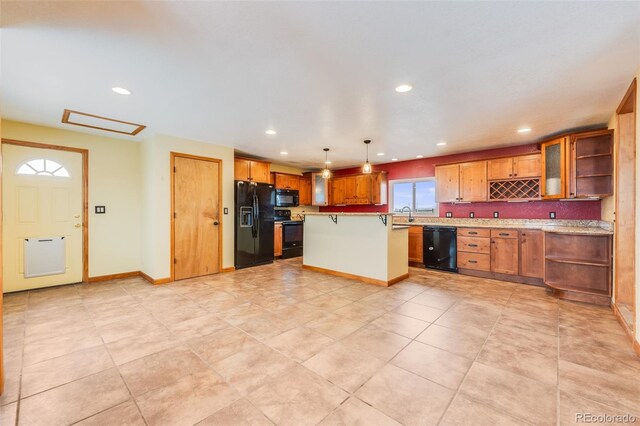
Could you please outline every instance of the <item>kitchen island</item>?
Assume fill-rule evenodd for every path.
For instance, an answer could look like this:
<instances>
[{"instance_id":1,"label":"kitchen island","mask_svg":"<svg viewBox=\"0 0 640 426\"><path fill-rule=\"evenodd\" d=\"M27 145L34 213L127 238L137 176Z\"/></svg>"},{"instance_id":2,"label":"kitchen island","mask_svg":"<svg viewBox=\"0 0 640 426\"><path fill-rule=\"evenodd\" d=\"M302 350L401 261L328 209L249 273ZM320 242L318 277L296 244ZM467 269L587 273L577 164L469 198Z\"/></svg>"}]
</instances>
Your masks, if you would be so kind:
<instances>
[{"instance_id":1,"label":"kitchen island","mask_svg":"<svg viewBox=\"0 0 640 426\"><path fill-rule=\"evenodd\" d=\"M400 281L408 277L408 226L393 225L393 213L306 213L304 218L303 268L354 279L373 284L387 286Z\"/></svg>"}]
</instances>

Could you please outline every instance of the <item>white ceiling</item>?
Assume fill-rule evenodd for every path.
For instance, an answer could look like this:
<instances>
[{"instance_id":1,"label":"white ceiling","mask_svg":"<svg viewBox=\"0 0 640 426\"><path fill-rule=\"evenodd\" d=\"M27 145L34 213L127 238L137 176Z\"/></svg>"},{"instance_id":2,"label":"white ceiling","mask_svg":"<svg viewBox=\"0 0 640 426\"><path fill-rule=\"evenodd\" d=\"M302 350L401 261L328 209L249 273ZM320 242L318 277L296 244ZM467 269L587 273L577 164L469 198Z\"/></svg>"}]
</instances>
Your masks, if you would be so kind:
<instances>
[{"instance_id":1,"label":"white ceiling","mask_svg":"<svg viewBox=\"0 0 640 426\"><path fill-rule=\"evenodd\" d=\"M363 139L372 139L371 152L374 162L388 162L392 158L406 159L529 142L559 130L607 122L640 64L640 2L141 2L22 2L2 2L1 67L0 86L3 118L58 127L65 108L148 125L134 140L144 139L156 132L231 146L242 151L282 162L281 149L290 152L285 161L301 166L321 166L324 159L323 147L329 147L333 167L360 164L364 156ZM415 90L400 95L393 90L400 83L411 83ZM126 98L110 91L113 86L126 87L134 93ZM521 125L534 128L529 135L515 133ZM279 132L273 137L263 133L271 126ZM444 148L435 146L440 140L449 142Z\"/></svg>"}]
</instances>

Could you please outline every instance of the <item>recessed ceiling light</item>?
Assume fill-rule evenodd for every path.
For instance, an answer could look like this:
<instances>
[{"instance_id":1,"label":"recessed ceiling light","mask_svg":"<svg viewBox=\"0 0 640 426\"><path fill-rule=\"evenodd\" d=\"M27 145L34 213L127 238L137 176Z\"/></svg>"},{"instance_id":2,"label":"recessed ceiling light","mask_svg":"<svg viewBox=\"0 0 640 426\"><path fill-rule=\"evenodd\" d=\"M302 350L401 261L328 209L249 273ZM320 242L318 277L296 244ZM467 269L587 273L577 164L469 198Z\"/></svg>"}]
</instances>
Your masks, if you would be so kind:
<instances>
[{"instance_id":1,"label":"recessed ceiling light","mask_svg":"<svg viewBox=\"0 0 640 426\"><path fill-rule=\"evenodd\" d=\"M395 88L396 92L402 93L406 92L411 91L413 87L411 85L407 84L404 84L400 85Z\"/></svg>"},{"instance_id":2,"label":"recessed ceiling light","mask_svg":"<svg viewBox=\"0 0 640 426\"><path fill-rule=\"evenodd\" d=\"M131 93L131 91L121 87L113 87L112 90L114 92L121 95L130 95Z\"/></svg>"},{"instance_id":3,"label":"recessed ceiling light","mask_svg":"<svg viewBox=\"0 0 640 426\"><path fill-rule=\"evenodd\" d=\"M268 135L275 135L277 132L276 131L272 129L269 129L264 132Z\"/></svg>"},{"instance_id":4,"label":"recessed ceiling light","mask_svg":"<svg viewBox=\"0 0 640 426\"><path fill-rule=\"evenodd\" d=\"M525 127L523 128L521 128L516 131L519 133L526 133L531 131L531 128Z\"/></svg>"},{"instance_id":5,"label":"recessed ceiling light","mask_svg":"<svg viewBox=\"0 0 640 426\"><path fill-rule=\"evenodd\" d=\"M392 158L391 161L398 161L398 159L396 158Z\"/></svg>"},{"instance_id":6,"label":"recessed ceiling light","mask_svg":"<svg viewBox=\"0 0 640 426\"><path fill-rule=\"evenodd\" d=\"M416 158L421 159L419 158L423 158L423 155L417 155Z\"/></svg>"},{"instance_id":7,"label":"recessed ceiling light","mask_svg":"<svg viewBox=\"0 0 640 426\"><path fill-rule=\"evenodd\" d=\"M288 152L286 151L281 151L280 154L283 155L288 155Z\"/></svg>"},{"instance_id":8,"label":"recessed ceiling light","mask_svg":"<svg viewBox=\"0 0 640 426\"><path fill-rule=\"evenodd\" d=\"M440 146L444 146L448 144L445 142L440 142L435 145Z\"/></svg>"},{"instance_id":9,"label":"recessed ceiling light","mask_svg":"<svg viewBox=\"0 0 640 426\"><path fill-rule=\"evenodd\" d=\"M377 152L377 156L382 156L386 155L382 152L378 153Z\"/></svg>"}]
</instances>

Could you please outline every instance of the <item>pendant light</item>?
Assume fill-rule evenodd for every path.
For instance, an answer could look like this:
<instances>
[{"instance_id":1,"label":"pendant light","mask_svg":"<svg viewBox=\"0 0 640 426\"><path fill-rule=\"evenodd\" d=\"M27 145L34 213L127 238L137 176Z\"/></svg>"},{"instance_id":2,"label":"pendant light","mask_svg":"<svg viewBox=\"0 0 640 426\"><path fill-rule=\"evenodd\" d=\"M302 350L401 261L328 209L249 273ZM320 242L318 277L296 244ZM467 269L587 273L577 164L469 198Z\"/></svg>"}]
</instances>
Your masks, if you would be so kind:
<instances>
[{"instance_id":1,"label":"pendant light","mask_svg":"<svg viewBox=\"0 0 640 426\"><path fill-rule=\"evenodd\" d=\"M328 167L328 154L329 148L324 148L325 156L325 167L322 172L322 177L325 179L329 179L331 176L331 172Z\"/></svg>"},{"instance_id":2,"label":"pendant light","mask_svg":"<svg viewBox=\"0 0 640 426\"><path fill-rule=\"evenodd\" d=\"M368 159L368 147L371 142L371 140L364 140L364 144L366 145L366 161L362 168L362 173L366 174L370 174L372 171L372 167Z\"/></svg>"}]
</instances>

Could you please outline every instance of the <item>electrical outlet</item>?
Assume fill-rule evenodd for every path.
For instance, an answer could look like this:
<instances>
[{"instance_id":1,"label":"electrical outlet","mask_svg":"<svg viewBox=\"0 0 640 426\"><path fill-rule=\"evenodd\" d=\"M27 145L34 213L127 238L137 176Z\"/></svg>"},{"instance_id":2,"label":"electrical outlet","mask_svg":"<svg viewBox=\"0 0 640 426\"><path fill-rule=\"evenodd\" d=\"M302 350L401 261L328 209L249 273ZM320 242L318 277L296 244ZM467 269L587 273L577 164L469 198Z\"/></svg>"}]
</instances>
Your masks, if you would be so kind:
<instances>
[{"instance_id":1,"label":"electrical outlet","mask_svg":"<svg viewBox=\"0 0 640 426\"><path fill-rule=\"evenodd\" d=\"M95 206L95 214L106 214L106 206Z\"/></svg>"},{"instance_id":2,"label":"electrical outlet","mask_svg":"<svg viewBox=\"0 0 640 426\"><path fill-rule=\"evenodd\" d=\"M452 212L446 212L445 214L446 218L452 218L453 216Z\"/></svg>"},{"instance_id":3,"label":"electrical outlet","mask_svg":"<svg viewBox=\"0 0 640 426\"><path fill-rule=\"evenodd\" d=\"M556 212L553 211L549 213L550 220L551 219L556 219Z\"/></svg>"},{"instance_id":4,"label":"electrical outlet","mask_svg":"<svg viewBox=\"0 0 640 426\"><path fill-rule=\"evenodd\" d=\"M498 211L494 211L493 214L493 218L499 218L499 213Z\"/></svg>"},{"instance_id":5,"label":"electrical outlet","mask_svg":"<svg viewBox=\"0 0 640 426\"><path fill-rule=\"evenodd\" d=\"M227 210L229 209L225 207L223 210L224 214L227 215L229 210Z\"/></svg>"},{"instance_id":6,"label":"electrical outlet","mask_svg":"<svg viewBox=\"0 0 640 426\"><path fill-rule=\"evenodd\" d=\"M469 218L475 218L475 214L474 212L470 212L469 214Z\"/></svg>"}]
</instances>

